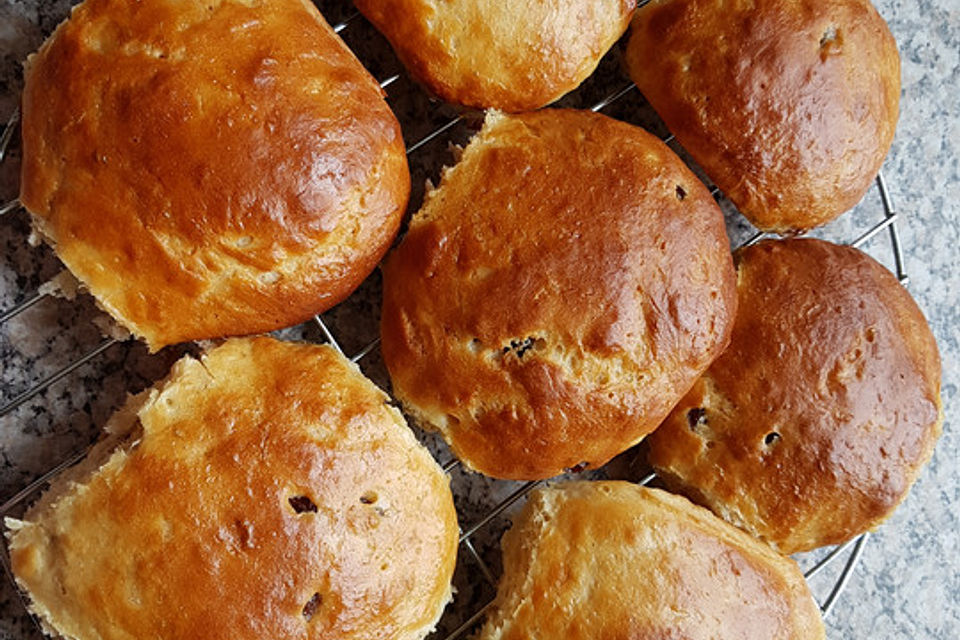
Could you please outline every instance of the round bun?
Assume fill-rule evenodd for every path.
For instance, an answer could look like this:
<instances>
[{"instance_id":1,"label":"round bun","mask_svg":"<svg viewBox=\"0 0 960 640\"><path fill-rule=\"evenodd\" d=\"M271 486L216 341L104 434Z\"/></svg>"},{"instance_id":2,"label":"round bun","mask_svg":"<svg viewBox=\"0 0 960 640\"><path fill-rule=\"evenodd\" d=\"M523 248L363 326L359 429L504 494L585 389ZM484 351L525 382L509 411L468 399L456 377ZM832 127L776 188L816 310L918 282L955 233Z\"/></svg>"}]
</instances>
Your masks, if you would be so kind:
<instances>
[{"instance_id":1,"label":"round bun","mask_svg":"<svg viewBox=\"0 0 960 640\"><path fill-rule=\"evenodd\" d=\"M308 1L301 0L178 2L167 0L87 0L62 24L27 64L23 99L23 153L21 202L34 216L37 231L53 245L63 262L116 320L155 349L181 341L263 332L298 323L344 299L373 269L395 236L409 195L409 176L399 124L382 98L382 91Z\"/></svg>"},{"instance_id":2,"label":"round bun","mask_svg":"<svg viewBox=\"0 0 960 640\"><path fill-rule=\"evenodd\" d=\"M513 112L532 110L550 103L575 88L593 72L602 57L625 31L636 4L635 0L515 0L509 3L498 0L460 0L456 2L428 2L424 0L355 0L356 6L386 37L413 77L442 99L471 107L492 108Z\"/></svg>"},{"instance_id":3,"label":"round bun","mask_svg":"<svg viewBox=\"0 0 960 640\"><path fill-rule=\"evenodd\" d=\"M883 19L868 0L766 0L727 2L720 0L654 0L637 12L626 58L631 77L680 142L737 207L758 229L783 233L808 229L828 222L855 205L869 187L891 145L898 116L900 67L896 44Z\"/></svg>"},{"instance_id":4,"label":"round bun","mask_svg":"<svg viewBox=\"0 0 960 640\"><path fill-rule=\"evenodd\" d=\"M398 399L422 425L441 431L459 458L472 469L500 478L529 479L549 477L575 466L599 466L649 434L727 343L735 307L735 276L721 212L705 188L667 146L639 128L590 112L547 110L516 116L492 115L414 217L406 238L385 264L381 349Z\"/></svg>"},{"instance_id":5,"label":"round bun","mask_svg":"<svg viewBox=\"0 0 960 640\"><path fill-rule=\"evenodd\" d=\"M578 640L699 638L736 638L740 640L822 640L825 636L820 613L796 564L683 498L623 482L578 482L536 491L503 539L503 573L493 609L477 640L523 640L531 638Z\"/></svg>"},{"instance_id":6,"label":"round bun","mask_svg":"<svg viewBox=\"0 0 960 640\"><path fill-rule=\"evenodd\" d=\"M786 554L844 541L881 523L903 499L931 454L941 430L940 363L935 339L916 304L891 273L859 250L811 239L764 242L737 252L739 309L730 345L649 439L651 462L668 484Z\"/></svg>"},{"instance_id":7,"label":"round bun","mask_svg":"<svg viewBox=\"0 0 960 640\"><path fill-rule=\"evenodd\" d=\"M198 360L183 358L164 384L137 397L107 424L115 445L88 458L85 468L57 480L49 493L19 521L8 520L12 568L50 635L78 640L115 640L152 637L193 638L200 632L211 640L260 640L264 638L421 639L432 629L449 597L459 533L448 478L414 437L387 397L330 347L299 345L264 338L230 340Z\"/></svg>"}]
</instances>

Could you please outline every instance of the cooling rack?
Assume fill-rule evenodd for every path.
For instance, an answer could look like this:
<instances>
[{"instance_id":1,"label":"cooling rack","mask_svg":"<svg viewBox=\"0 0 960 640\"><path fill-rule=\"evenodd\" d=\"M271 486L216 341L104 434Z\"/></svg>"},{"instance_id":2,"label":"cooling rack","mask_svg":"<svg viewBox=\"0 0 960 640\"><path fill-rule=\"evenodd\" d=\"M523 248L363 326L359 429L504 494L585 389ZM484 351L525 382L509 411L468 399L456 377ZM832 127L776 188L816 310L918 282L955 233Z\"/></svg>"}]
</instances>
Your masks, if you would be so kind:
<instances>
[{"instance_id":1,"label":"cooling rack","mask_svg":"<svg viewBox=\"0 0 960 640\"><path fill-rule=\"evenodd\" d=\"M498 540L516 509L540 482L519 483L493 480L464 470L436 435L417 433L450 476L461 524L459 559L454 579L457 595L432 636L432 640L453 640L465 637L481 621L494 596L500 567ZM325 3L321 11L379 81L403 126L414 189L410 199L414 210L422 197L424 181L437 179L441 166L450 162L449 145L463 145L479 124L481 115L434 102L406 76L387 44L346 0ZM619 69L619 48L615 48L580 89L560 101L559 106L590 109L637 124L658 135L689 163L724 210L732 248L758 241L764 236L752 227L695 165ZM52 368L44 364L24 389L9 388L6 377L0 404L0 417L9 429L30 428L31 417L25 414L35 406L78 394L74 387L56 392L60 382L69 382L92 366L94 380L106 370L101 361L108 351L121 350L136 362L162 359L154 379L165 374L168 364L190 347L162 351L159 356L136 355L139 343L113 338L86 339L68 343L77 354ZM356 293L339 306L296 328L279 333L281 337L327 342L355 362L376 382L387 389L389 384L378 350L379 275L375 273ZM898 217L882 172L860 206L814 235L865 249L890 268L903 284L908 281L897 223ZM865 534L845 544L796 556L826 617L831 613L857 564L869 536ZM77 446L57 464L51 460L47 471L0 504L0 517L17 515L40 494L54 475L83 459L87 446ZM0 313L0 332L52 298L50 287L36 287L32 291L21 285L17 301ZM628 452L603 469L586 472L582 476L621 478L647 484L657 479ZM0 169L15 155L19 113L15 108L0 136ZM13 338L6 332L1 335L9 344L0 344L5 370L36 362L17 356ZM26 230L26 217L16 199L0 205L0 217L17 218ZM89 297L66 303L88 309L75 324L98 315ZM5 547L0 559L12 589L16 592ZM24 281L49 279L49 273L19 278ZM150 375L136 374L142 387L151 384ZM5 613L27 617L25 607ZM39 633L39 625L31 632L28 622L23 634ZM874 241L886 231L888 243ZM129 366L118 371L126 382ZM77 327L64 326L64 333ZM5 463L8 454L0 449Z\"/></svg>"}]
</instances>

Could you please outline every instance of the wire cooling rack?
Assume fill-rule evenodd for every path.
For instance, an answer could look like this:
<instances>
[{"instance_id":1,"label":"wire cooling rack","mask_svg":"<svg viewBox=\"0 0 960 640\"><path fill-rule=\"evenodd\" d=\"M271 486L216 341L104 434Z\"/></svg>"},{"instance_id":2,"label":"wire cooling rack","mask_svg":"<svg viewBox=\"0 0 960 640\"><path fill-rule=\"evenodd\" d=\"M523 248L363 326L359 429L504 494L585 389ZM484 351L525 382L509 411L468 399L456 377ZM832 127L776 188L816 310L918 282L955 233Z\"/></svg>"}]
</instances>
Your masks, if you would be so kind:
<instances>
[{"instance_id":1,"label":"wire cooling rack","mask_svg":"<svg viewBox=\"0 0 960 640\"><path fill-rule=\"evenodd\" d=\"M520 483L494 480L465 471L436 435L418 434L450 476L461 524L459 559L454 579L457 594L431 638L449 640L465 637L480 621L492 601L500 571L499 539L514 511L540 482ZM437 177L443 164L450 161L448 145L464 143L479 125L480 115L434 102L406 76L384 39L343 0L327 3L320 10L380 82L403 126L414 186L411 202L415 208L422 196L423 182ZM598 71L575 92L560 101L560 106L592 109L637 124L657 134L689 163L724 210L733 248L758 241L764 236L751 227L687 156L619 68L619 46L602 61ZM375 273L352 297L334 309L297 328L280 333L285 337L327 342L359 364L366 374L386 388L389 384L378 351L379 276ZM908 282L897 224L898 217L882 172L870 193L858 207L815 235L863 248L890 267L902 283ZM130 354L143 347L135 342L103 337L50 371L40 373L21 390L5 381L0 400L0 416L9 428L29 429L35 406L80 394L77 383L56 395L54 390L85 367L94 369L93 380L105 374L100 359L114 347ZM857 564L868 538L867 533L843 545L796 556L826 617L832 611ZM80 461L88 447L73 446L73 453L0 504L0 517L20 515L56 474ZM588 472L587 476L625 478L646 484L657 480L629 451L602 470ZM47 288L18 293L19 300L0 313L0 332L49 299ZM0 169L15 154L19 112L14 110L0 138ZM14 338L7 331L1 337L10 344L1 344L5 370L36 364L35 360L18 357ZM16 199L0 206L0 217L21 217L24 229L26 217ZM137 362L165 357L168 364L186 349L182 347L153 356L127 356ZM68 304L87 308L86 318L97 313L89 296ZM15 588L6 552L0 556L12 590L24 598ZM23 627L23 638L40 632L35 619ZM886 230L889 243L871 242ZM25 607L7 614L28 618ZM0 451L7 465L16 467L5 451ZM165 375L165 364L154 377ZM139 384L146 387L152 380L142 379ZM120 375L129 375L129 365Z\"/></svg>"}]
</instances>

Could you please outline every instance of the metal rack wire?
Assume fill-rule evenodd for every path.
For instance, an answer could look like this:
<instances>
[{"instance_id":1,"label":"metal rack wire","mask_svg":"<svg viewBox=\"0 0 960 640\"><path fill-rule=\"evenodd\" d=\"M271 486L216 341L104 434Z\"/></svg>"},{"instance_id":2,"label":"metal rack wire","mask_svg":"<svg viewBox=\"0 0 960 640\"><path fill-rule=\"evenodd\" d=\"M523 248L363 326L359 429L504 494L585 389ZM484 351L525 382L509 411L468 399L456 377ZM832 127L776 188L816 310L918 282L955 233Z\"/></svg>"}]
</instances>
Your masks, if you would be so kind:
<instances>
[{"instance_id":1,"label":"metal rack wire","mask_svg":"<svg viewBox=\"0 0 960 640\"><path fill-rule=\"evenodd\" d=\"M505 524L504 515L517 506L541 482L515 483L495 481L504 496L491 502L479 517L468 523L462 522L458 571L464 571L466 584L484 583L485 588L479 590L470 600L471 607L461 607L447 613L434 637L449 640L461 638L479 622L491 604L497 573L489 559L489 554L498 552L495 546L483 545L478 549L478 538L482 532L489 539L495 539ZM828 568L838 574L820 600L823 615L829 615L855 569L868 538L865 534L854 540L824 552L799 559L809 565L804 575L810 580ZM876 177L875 189L879 195L881 216L847 243L859 248L886 230L889 236L894 272L902 284L908 281L897 223L899 219L882 173ZM57 382L64 379L120 342L114 338L106 338L74 360L38 380L0 405L0 418L7 416ZM16 511L35 498L56 474L81 460L86 455L83 451L58 464L0 505L0 518ZM460 113L450 117L407 146L407 153L410 157L435 141L449 140L449 134L468 117ZM602 111L630 96L641 102L641 98L631 82L608 93L589 107L594 111ZM24 313L46 297L46 293L38 292L26 296L11 308L0 312L0 326ZM14 110L0 136L0 163L4 162L15 136L19 120L19 110ZM313 324L327 342L342 353L341 341L321 314L313 318ZM443 468L447 473L456 474L458 482L474 483L478 477L461 470L460 463L447 453ZM362 362L376 352L380 338L373 336L361 348L348 356L354 362ZM341 33L363 21L353 12L334 25L335 32ZM20 210L20 203L15 199L0 206L0 217ZM403 73L396 72L385 76L380 85L387 88L403 78ZM0 553L0 562L13 585L13 580L6 553ZM741 244L751 244L761 239L764 235L754 231ZM715 186L707 184L718 201L724 197ZM672 135L665 134L661 139L677 148ZM655 480L650 473L639 481L644 484Z\"/></svg>"}]
</instances>

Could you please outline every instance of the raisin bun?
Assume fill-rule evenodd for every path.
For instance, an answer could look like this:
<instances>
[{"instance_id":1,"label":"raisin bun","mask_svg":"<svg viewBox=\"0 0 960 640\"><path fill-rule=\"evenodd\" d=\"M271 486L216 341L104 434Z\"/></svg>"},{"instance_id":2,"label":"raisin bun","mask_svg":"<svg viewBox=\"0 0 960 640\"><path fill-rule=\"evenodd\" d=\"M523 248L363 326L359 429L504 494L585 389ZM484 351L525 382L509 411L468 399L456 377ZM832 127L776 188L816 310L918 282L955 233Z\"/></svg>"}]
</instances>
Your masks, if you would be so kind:
<instances>
[{"instance_id":1,"label":"raisin bun","mask_svg":"<svg viewBox=\"0 0 960 640\"><path fill-rule=\"evenodd\" d=\"M385 263L381 347L396 396L422 425L439 430L468 467L499 478L530 479L550 477L574 466L599 466L640 440L655 427L727 343L735 309L734 273L722 214L706 189L666 145L641 129L592 112L546 110L512 117L493 113L413 219L404 241Z\"/></svg>"},{"instance_id":2,"label":"raisin bun","mask_svg":"<svg viewBox=\"0 0 960 640\"><path fill-rule=\"evenodd\" d=\"M900 88L900 64L896 44L884 20L868 0L654 0L637 12L626 55L628 73L682 145L747 218L760 229L782 233L803 230L826 223L855 205L868 189L892 143L898 115Z\"/></svg>"},{"instance_id":3,"label":"raisin bun","mask_svg":"<svg viewBox=\"0 0 960 640\"><path fill-rule=\"evenodd\" d=\"M503 539L503 573L492 611L476 640L525 640L531 638L582 640L637 639L823 640L825 636L820 613L796 564L684 498L624 482L579 482L559 485L535 492Z\"/></svg>"},{"instance_id":4,"label":"raisin bun","mask_svg":"<svg viewBox=\"0 0 960 640\"><path fill-rule=\"evenodd\" d=\"M605 53L625 31L636 4L635 0L512 0L460 0L456 2L425 0L354 0L357 7L387 38L413 77L442 99L470 107L493 108L514 112L532 110L552 102L575 88L592 73Z\"/></svg>"},{"instance_id":5,"label":"raisin bun","mask_svg":"<svg viewBox=\"0 0 960 640\"><path fill-rule=\"evenodd\" d=\"M259 339L231 339L199 360L181 359L165 382L131 400L108 424L108 437L81 467L54 481L50 491L20 520L7 520L12 569L49 634L76 640L116 640L147 637L194 638L199 634L211 640L423 638L435 623L449 598L459 532L447 477L413 435L387 397L332 348Z\"/></svg>"},{"instance_id":6,"label":"raisin bun","mask_svg":"<svg viewBox=\"0 0 960 640\"><path fill-rule=\"evenodd\" d=\"M409 176L399 124L386 104L379 87L309 2L302 0L243 1L239 0L86 0L27 63L22 104L23 165L20 201L33 215L36 229L105 310L153 349L183 341L262 332L299 323L341 301L371 272L395 236L409 195Z\"/></svg>"},{"instance_id":7,"label":"raisin bun","mask_svg":"<svg viewBox=\"0 0 960 640\"><path fill-rule=\"evenodd\" d=\"M873 527L889 516L905 496L931 454L941 431L940 362L935 340L918 306L893 275L867 255L855 249L810 239L763 242L737 252L739 310L730 345L683 399L649 440L651 462L672 489L679 490L787 554L842 542Z\"/></svg>"}]
</instances>

